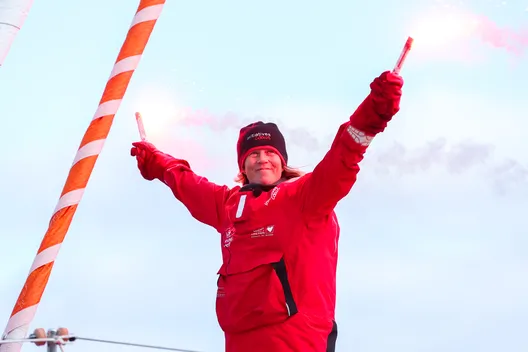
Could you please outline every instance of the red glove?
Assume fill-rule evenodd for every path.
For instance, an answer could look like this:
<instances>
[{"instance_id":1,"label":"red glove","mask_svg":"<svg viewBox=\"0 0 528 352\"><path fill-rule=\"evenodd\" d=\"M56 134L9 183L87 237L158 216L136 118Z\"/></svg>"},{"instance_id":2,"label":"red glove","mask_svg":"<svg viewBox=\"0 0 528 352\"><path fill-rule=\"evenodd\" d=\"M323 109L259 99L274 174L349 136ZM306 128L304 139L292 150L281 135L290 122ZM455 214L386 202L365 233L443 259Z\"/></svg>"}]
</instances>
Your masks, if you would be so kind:
<instances>
[{"instance_id":1,"label":"red glove","mask_svg":"<svg viewBox=\"0 0 528 352\"><path fill-rule=\"evenodd\" d=\"M351 116L350 120L352 127L364 132L369 135L373 136L384 131L388 123L399 110L399 106L402 93L403 80L400 76L389 71L385 71L370 84L371 92Z\"/></svg>"},{"instance_id":2,"label":"red glove","mask_svg":"<svg viewBox=\"0 0 528 352\"><path fill-rule=\"evenodd\" d=\"M158 178L160 181L164 182L164 173L169 167L177 165L183 165L190 168L189 164L186 161L177 159L160 151L152 144L145 141L132 143L131 154L132 156L136 157L138 168L145 179L150 181Z\"/></svg>"}]
</instances>

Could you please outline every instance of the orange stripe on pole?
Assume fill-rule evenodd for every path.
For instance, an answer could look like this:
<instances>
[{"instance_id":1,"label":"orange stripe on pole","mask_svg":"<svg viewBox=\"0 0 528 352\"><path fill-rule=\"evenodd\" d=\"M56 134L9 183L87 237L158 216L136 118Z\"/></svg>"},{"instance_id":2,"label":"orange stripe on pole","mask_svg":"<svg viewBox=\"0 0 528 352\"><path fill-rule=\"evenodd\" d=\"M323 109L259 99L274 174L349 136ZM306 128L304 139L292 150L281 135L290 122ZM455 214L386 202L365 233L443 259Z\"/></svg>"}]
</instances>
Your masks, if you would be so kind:
<instances>
[{"instance_id":1,"label":"orange stripe on pole","mask_svg":"<svg viewBox=\"0 0 528 352\"><path fill-rule=\"evenodd\" d=\"M77 208L77 204L69 207L59 210L53 217L48 230L42 241L41 245L37 253L40 253L44 250L51 247L62 243L65 237L70 225L70 221L64 221L64 219L72 219L75 212Z\"/></svg>"},{"instance_id":2,"label":"orange stripe on pole","mask_svg":"<svg viewBox=\"0 0 528 352\"><path fill-rule=\"evenodd\" d=\"M128 32L128 37L136 38L138 40L147 40L154 26L154 21L144 22L144 26L140 27L133 28ZM142 54L144 48L140 48L135 46L131 43L125 43L122 48L117 59L118 61L126 57Z\"/></svg>"},{"instance_id":3,"label":"orange stripe on pole","mask_svg":"<svg viewBox=\"0 0 528 352\"><path fill-rule=\"evenodd\" d=\"M114 65L113 76L108 80L97 111L83 137L78 150L75 161L70 170L55 211L51 218L48 229L43 239L34 261L27 279L14 307L3 336L4 339L18 339L26 337L29 325L33 319L50 276L58 252L65 237L101 150L108 135L116 112L124 96L133 74L163 7L165 0L141 0L134 18L134 25L130 28ZM0 352L19 352L22 346L18 343L0 344Z\"/></svg>"},{"instance_id":4,"label":"orange stripe on pole","mask_svg":"<svg viewBox=\"0 0 528 352\"><path fill-rule=\"evenodd\" d=\"M112 125L113 121L113 115L107 115L97 120L92 122L92 123L88 129L81 142L80 147L82 147L91 142L95 140L106 139L108 133L105 131Z\"/></svg>"},{"instance_id":5,"label":"orange stripe on pole","mask_svg":"<svg viewBox=\"0 0 528 352\"><path fill-rule=\"evenodd\" d=\"M71 167L69 174L61 195L62 196L67 193L77 189L82 189L86 187L88 182L89 177L94 167L97 160L97 156L90 156L80 161Z\"/></svg>"},{"instance_id":6,"label":"orange stripe on pole","mask_svg":"<svg viewBox=\"0 0 528 352\"><path fill-rule=\"evenodd\" d=\"M27 279L26 284L24 287L24 301L18 300L13 311L13 315L17 313L28 306L30 306L38 304L40 299L40 295L38 290L28 290L32 287L44 288L48 281L49 277L53 264L47 264L37 269L30 274Z\"/></svg>"}]
</instances>

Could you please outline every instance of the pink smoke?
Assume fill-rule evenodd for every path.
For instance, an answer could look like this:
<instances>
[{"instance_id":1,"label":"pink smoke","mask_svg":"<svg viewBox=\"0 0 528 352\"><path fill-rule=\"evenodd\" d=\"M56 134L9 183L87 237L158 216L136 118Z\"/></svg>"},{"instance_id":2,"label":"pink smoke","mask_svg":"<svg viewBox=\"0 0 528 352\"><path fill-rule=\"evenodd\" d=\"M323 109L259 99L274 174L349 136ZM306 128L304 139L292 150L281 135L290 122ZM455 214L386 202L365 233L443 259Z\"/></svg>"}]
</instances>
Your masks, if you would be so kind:
<instances>
[{"instance_id":1,"label":"pink smoke","mask_svg":"<svg viewBox=\"0 0 528 352\"><path fill-rule=\"evenodd\" d=\"M458 143L450 147L444 137L427 143L423 147L412 149L408 149L396 141L391 147L380 150L376 150L372 152L371 159L367 160L367 164L373 164L381 166L389 171L395 171L401 174L409 174L427 170L435 166L439 166L451 173L456 174L460 174L468 171L476 167L484 165L491 160L492 152L494 148L492 145L469 142Z\"/></svg>"},{"instance_id":2,"label":"pink smoke","mask_svg":"<svg viewBox=\"0 0 528 352\"><path fill-rule=\"evenodd\" d=\"M376 149L371 152L368 158L365 158L365 165L371 166L375 170L384 174L396 174L403 175L424 172L434 167L440 168L454 175L466 173L477 170L480 178L486 178L495 189L501 193L528 184L528 167L520 162L511 158L505 159L493 158L494 145L467 141L455 144L449 145L446 139L441 138L430 142L419 148L410 149L397 142L390 147L382 150Z\"/></svg>"},{"instance_id":3,"label":"pink smoke","mask_svg":"<svg viewBox=\"0 0 528 352\"><path fill-rule=\"evenodd\" d=\"M497 160L493 158L494 145L468 141L454 144L449 144L445 138L439 138L418 148L410 149L397 142L387 148L372 147L363 163L365 169L388 174L396 173L401 175L425 172L434 167L438 167L454 175L460 174L476 170L482 171L483 176L488 178L493 185L500 189L528 184L528 168L515 160ZM215 115L205 110L198 110L186 109L175 120L179 127L199 126L216 131L231 129L238 131L241 127L258 120L275 122L284 133L287 143L309 152L319 152L323 155L335 135L317 136L303 127L289 128L279 121L261 117L249 118L240 116L232 112L227 113L222 116ZM208 168L219 164L207 157L204 148L191 140L186 140L170 147L183 156L188 156L189 160L201 168Z\"/></svg>"},{"instance_id":4,"label":"pink smoke","mask_svg":"<svg viewBox=\"0 0 528 352\"><path fill-rule=\"evenodd\" d=\"M186 108L179 115L177 121L178 125L186 127L195 126L207 127L214 131L223 131L229 129L234 129L237 131L242 127L260 120L264 122L272 122L276 123L284 134L288 136L287 143L290 143L308 151L315 151L320 148L320 144L317 138L312 135L307 129L300 127L292 128L288 128L285 124L280 121L258 116L254 118L242 117L232 112L228 112L223 117L216 116L204 109L194 110Z\"/></svg>"},{"instance_id":5,"label":"pink smoke","mask_svg":"<svg viewBox=\"0 0 528 352\"><path fill-rule=\"evenodd\" d=\"M174 156L175 157L188 161L193 170L198 170L201 172L215 170L220 166L220 162L217 159L209 157L206 150L203 145L189 138L180 138L173 138L165 140L158 144L157 147L164 152Z\"/></svg>"},{"instance_id":6,"label":"pink smoke","mask_svg":"<svg viewBox=\"0 0 528 352\"><path fill-rule=\"evenodd\" d=\"M510 28L501 28L489 18L482 16L477 16L477 22L478 20L477 32L482 40L498 48L503 48L516 55L522 55L528 46L528 29L526 28L516 31Z\"/></svg>"},{"instance_id":7,"label":"pink smoke","mask_svg":"<svg viewBox=\"0 0 528 352\"><path fill-rule=\"evenodd\" d=\"M481 60L478 51L471 42L476 39L488 44L495 48L502 48L518 57L522 56L528 47L528 27L514 28L506 26L501 26L486 16L472 13L466 9L455 6L446 9L438 9L417 19L415 23L411 23L409 29L415 40L415 48L412 56L422 56L427 59L432 59L445 61L450 59L469 61Z\"/></svg>"}]
</instances>

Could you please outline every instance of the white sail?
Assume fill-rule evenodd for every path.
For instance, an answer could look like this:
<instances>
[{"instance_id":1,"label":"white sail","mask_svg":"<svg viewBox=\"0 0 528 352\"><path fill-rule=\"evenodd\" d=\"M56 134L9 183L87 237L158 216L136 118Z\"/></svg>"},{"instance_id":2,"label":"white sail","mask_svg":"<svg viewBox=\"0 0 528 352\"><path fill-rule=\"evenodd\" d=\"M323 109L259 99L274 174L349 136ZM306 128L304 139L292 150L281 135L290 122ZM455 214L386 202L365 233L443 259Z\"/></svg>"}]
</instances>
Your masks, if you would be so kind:
<instances>
[{"instance_id":1,"label":"white sail","mask_svg":"<svg viewBox=\"0 0 528 352\"><path fill-rule=\"evenodd\" d=\"M33 3L33 0L0 0L0 66L2 66L7 55L16 36L24 23L26 18Z\"/></svg>"}]
</instances>

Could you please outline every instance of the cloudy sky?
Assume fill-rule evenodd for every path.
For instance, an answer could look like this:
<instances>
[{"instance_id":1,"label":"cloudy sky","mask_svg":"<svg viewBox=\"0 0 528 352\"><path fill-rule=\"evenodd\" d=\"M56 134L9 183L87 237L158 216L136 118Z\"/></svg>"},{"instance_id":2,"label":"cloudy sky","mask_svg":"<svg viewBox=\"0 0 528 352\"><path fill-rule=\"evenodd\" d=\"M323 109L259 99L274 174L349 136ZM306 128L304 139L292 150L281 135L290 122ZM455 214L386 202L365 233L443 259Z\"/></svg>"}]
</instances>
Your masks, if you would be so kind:
<instances>
[{"instance_id":1,"label":"cloudy sky","mask_svg":"<svg viewBox=\"0 0 528 352\"><path fill-rule=\"evenodd\" d=\"M371 145L355 188L337 209L341 228L337 318L339 326L338 350L361 352L467 352L526 351L528 347L528 239L526 225L528 174L526 103L528 1L373 0L368 2L333 0L318 2L272 0L254 6L245 1L168 1L133 78L60 253L31 328L66 326L77 335L217 352L222 351L223 337L214 312L216 273L220 265L218 233L196 222L162 183L143 181L129 152L130 144L138 138L133 112L142 111L150 140L164 151L189 160L196 172L218 183L231 185L236 172L235 142L241 124L259 119L278 122L286 135L292 165L311 171L324 154L334 133L366 95L371 79L393 66L408 35L416 35L417 42L402 72L405 84L401 110L384 134ZM80 141L93 115L138 3L130 0L54 1L36 1L0 72L1 149L4 153L0 175L0 318L7 323L56 204ZM134 348L79 341L67 349L72 352L138 350ZM28 344L23 351L39 351Z\"/></svg>"}]
</instances>

